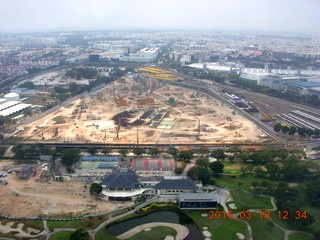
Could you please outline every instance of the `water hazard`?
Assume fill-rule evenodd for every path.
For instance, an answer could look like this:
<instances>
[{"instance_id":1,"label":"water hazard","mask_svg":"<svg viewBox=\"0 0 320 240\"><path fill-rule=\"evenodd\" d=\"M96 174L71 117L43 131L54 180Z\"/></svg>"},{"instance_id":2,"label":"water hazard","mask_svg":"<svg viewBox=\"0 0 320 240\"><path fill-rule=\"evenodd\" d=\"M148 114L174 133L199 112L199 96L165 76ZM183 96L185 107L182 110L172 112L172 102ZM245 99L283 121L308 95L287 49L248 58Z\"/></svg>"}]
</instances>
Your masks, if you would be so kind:
<instances>
[{"instance_id":1,"label":"water hazard","mask_svg":"<svg viewBox=\"0 0 320 240\"><path fill-rule=\"evenodd\" d=\"M202 240L201 234L197 226L190 217L182 213L171 211L159 211L157 212L153 212L144 216L135 218L119 223L110 226L105 230L108 234L116 236L121 234L133 228L143 224L154 222L163 222L174 223L183 225L188 228L189 234L186 240Z\"/></svg>"}]
</instances>

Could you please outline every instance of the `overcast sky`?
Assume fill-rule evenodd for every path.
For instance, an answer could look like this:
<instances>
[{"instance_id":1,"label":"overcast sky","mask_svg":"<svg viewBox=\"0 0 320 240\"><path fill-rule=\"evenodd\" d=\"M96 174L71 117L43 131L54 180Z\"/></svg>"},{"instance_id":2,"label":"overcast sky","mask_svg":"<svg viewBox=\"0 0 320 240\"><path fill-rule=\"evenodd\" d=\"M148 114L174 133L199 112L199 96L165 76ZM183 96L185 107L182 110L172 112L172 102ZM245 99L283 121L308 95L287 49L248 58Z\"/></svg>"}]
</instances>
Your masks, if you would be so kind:
<instances>
[{"instance_id":1,"label":"overcast sky","mask_svg":"<svg viewBox=\"0 0 320 240\"><path fill-rule=\"evenodd\" d=\"M0 32L47 31L95 30L122 29L202 29L231 30L250 30L310 32L320 32L320 0L0 0Z\"/></svg>"}]
</instances>

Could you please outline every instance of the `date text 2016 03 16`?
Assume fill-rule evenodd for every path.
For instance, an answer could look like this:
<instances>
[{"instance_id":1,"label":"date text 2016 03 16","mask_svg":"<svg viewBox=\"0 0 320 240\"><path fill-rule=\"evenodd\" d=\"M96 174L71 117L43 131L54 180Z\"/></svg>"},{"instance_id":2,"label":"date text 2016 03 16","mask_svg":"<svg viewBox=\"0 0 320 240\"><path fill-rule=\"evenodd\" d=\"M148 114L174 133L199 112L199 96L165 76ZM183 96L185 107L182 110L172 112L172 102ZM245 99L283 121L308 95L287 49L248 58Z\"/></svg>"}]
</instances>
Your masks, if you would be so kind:
<instances>
[{"instance_id":1,"label":"date text 2016 03 16","mask_svg":"<svg viewBox=\"0 0 320 240\"><path fill-rule=\"evenodd\" d=\"M229 219L238 218L244 220L248 220L254 217L253 212L250 210L242 210L236 213L232 213L232 211L231 211L210 210L208 218L211 220L217 219L215 220L224 219ZM299 210L291 211L285 210L281 210L283 211L276 211L276 215L278 218L283 220L287 220L293 217L294 218L298 220L307 218L307 212L305 211ZM268 210L260 210L256 213L258 213L258 218L260 219L264 219L269 220L271 217L271 212Z\"/></svg>"}]
</instances>

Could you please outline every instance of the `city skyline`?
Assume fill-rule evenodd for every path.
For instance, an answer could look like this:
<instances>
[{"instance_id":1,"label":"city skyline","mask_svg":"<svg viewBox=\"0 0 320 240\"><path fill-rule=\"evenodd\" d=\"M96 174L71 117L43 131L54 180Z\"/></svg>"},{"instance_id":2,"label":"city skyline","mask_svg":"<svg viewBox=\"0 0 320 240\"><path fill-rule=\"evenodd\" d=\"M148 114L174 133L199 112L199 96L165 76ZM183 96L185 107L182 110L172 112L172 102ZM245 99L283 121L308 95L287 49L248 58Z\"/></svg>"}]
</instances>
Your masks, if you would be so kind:
<instances>
[{"instance_id":1,"label":"city skyline","mask_svg":"<svg viewBox=\"0 0 320 240\"><path fill-rule=\"evenodd\" d=\"M318 33L320 28L317 10L320 6L320 2L315 0L295 0L291 1L287 0L278 1L272 0L264 1L236 0L228 0L223 2L217 1L201 0L196 2L184 1L155 1L137 0L133 1L95 0L89 2L84 0L76 1L49 0L45 1L35 0L20 1L16 0L5 0L0 2L2 13L0 17L0 32L28 32L61 31L102 30L147 29L170 29L209 30L231 30L254 31L297 32L305 32Z\"/></svg>"}]
</instances>

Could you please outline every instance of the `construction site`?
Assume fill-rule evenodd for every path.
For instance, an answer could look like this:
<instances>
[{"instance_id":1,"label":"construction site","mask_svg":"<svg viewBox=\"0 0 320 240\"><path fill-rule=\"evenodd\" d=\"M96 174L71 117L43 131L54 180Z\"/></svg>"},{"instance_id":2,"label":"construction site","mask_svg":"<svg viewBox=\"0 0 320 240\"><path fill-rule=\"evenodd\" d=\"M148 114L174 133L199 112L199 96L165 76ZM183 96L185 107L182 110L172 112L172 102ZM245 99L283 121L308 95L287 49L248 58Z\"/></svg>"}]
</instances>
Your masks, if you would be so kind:
<instances>
[{"instance_id":1,"label":"construction site","mask_svg":"<svg viewBox=\"0 0 320 240\"><path fill-rule=\"evenodd\" d=\"M63 182L52 181L51 177L46 177L45 172L39 164L33 164L33 173L29 176L27 180L22 179L17 173L24 166L11 161L0 161L0 171L7 169L8 175L2 178L2 181L6 181L8 183L0 187L0 209L1 215L16 217L43 217L47 216L66 217L76 216L99 212L105 212L116 209L124 204L116 203L104 202L91 196L89 192L89 186L84 183L79 181Z\"/></svg>"},{"instance_id":2,"label":"construction site","mask_svg":"<svg viewBox=\"0 0 320 240\"><path fill-rule=\"evenodd\" d=\"M160 72L154 68L143 68L143 73L126 76L80 98L75 100L65 107L61 106L58 110L44 117L24 126L18 136L25 142L44 142L101 143L136 143L153 144L162 143L177 144L206 143L210 144L221 143L241 143L272 142L269 138L265 137L265 133L254 124L220 101L208 95L195 90L188 89L175 85L169 85L170 81L176 81L181 80L167 72Z\"/></svg>"}]
</instances>

